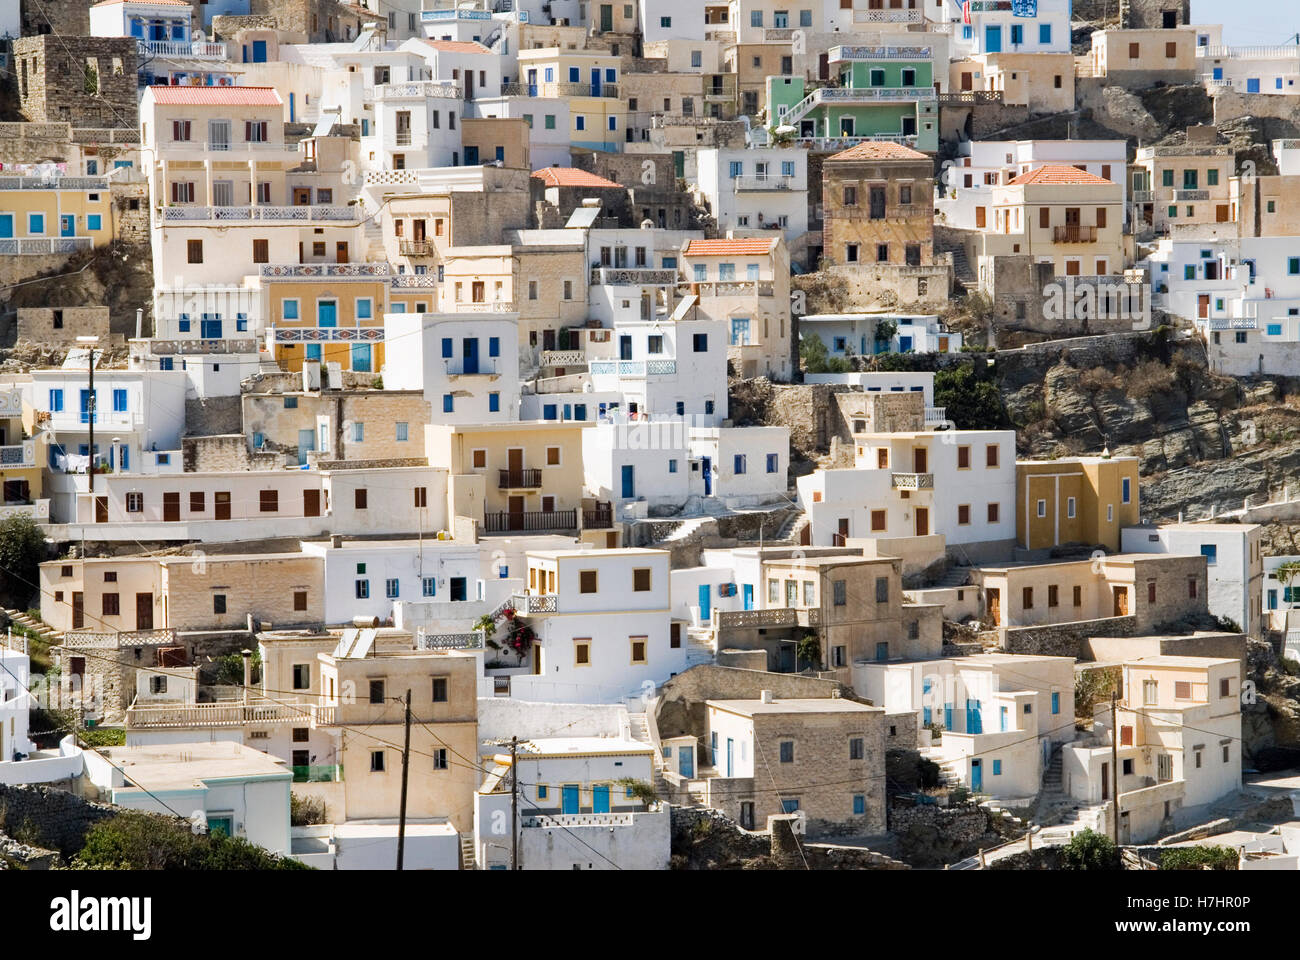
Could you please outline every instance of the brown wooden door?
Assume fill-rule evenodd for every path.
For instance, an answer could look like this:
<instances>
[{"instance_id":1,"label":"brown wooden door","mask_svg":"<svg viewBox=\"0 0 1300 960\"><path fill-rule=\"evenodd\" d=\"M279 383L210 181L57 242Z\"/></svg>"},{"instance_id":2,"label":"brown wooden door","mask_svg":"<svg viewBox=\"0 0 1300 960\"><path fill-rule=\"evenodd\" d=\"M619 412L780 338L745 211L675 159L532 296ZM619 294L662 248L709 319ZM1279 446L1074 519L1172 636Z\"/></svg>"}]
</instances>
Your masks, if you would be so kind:
<instances>
[{"instance_id":1,"label":"brown wooden door","mask_svg":"<svg viewBox=\"0 0 1300 960\"><path fill-rule=\"evenodd\" d=\"M1197 303L1198 318L1208 318L1210 299L1209 294L1198 294Z\"/></svg>"},{"instance_id":2,"label":"brown wooden door","mask_svg":"<svg viewBox=\"0 0 1300 960\"><path fill-rule=\"evenodd\" d=\"M1127 588L1122 586L1115 586L1113 589L1113 616L1127 616L1129 611L1128 594Z\"/></svg>"},{"instance_id":3,"label":"brown wooden door","mask_svg":"<svg viewBox=\"0 0 1300 960\"><path fill-rule=\"evenodd\" d=\"M1101 766L1102 792L1101 800L1108 800L1110 796L1110 766L1109 762L1103 762Z\"/></svg>"},{"instance_id":4,"label":"brown wooden door","mask_svg":"<svg viewBox=\"0 0 1300 960\"><path fill-rule=\"evenodd\" d=\"M1066 208L1065 213L1065 221L1067 227L1073 227L1077 228L1080 224L1080 208Z\"/></svg>"},{"instance_id":5,"label":"brown wooden door","mask_svg":"<svg viewBox=\"0 0 1300 960\"><path fill-rule=\"evenodd\" d=\"M154 599L152 594L147 592L138 592L136 596L136 630L152 630L154 625L153 616Z\"/></svg>"},{"instance_id":6,"label":"brown wooden door","mask_svg":"<svg viewBox=\"0 0 1300 960\"><path fill-rule=\"evenodd\" d=\"M312 193L310 187L295 187L293 190L293 205L310 205Z\"/></svg>"},{"instance_id":7,"label":"brown wooden door","mask_svg":"<svg viewBox=\"0 0 1300 960\"><path fill-rule=\"evenodd\" d=\"M228 492L214 492L214 518L220 520L227 520L231 518L231 494Z\"/></svg>"},{"instance_id":8,"label":"brown wooden door","mask_svg":"<svg viewBox=\"0 0 1300 960\"><path fill-rule=\"evenodd\" d=\"M1080 275L1081 269L1080 261L1076 260L1070 260L1065 263L1067 276L1076 276Z\"/></svg>"},{"instance_id":9,"label":"brown wooden door","mask_svg":"<svg viewBox=\"0 0 1300 960\"><path fill-rule=\"evenodd\" d=\"M918 536L929 536L928 508L920 507L915 507L915 535Z\"/></svg>"},{"instance_id":10,"label":"brown wooden door","mask_svg":"<svg viewBox=\"0 0 1300 960\"><path fill-rule=\"evenodd\" d=\"M800 545L807 546L811 546L811 524L805 524L802 528L800 534Z\"/></svg>"},{"instance_id":11,"label":"brown wooden door","mask_svg":"<svg viewBox=\"0 0 1300 960\"><path fill-rule=\"evenodd\" d=\"M849 533L849 518L839 518L837 532L834 538L834 546L845 546Z\"/></svg>"},{"instance_id":12,"label":"brown wooden door","mask_svg":"<svg viewBox=\"0 0 1300 960\"><path fill-rule=\"evenodd\" d=\"M349 250L347 241L340 241L336 243L336 262L340 264L347 264L349 261Z\"/></svg>"},{"instance_id":13,"label":"brown wooden door","mask_svg":"<svg viewBox=\"0 0 1300 960\"><path fill-rule=\"evenodd\" d=\"M163 518L165 522L179 522L180 518L180 496L179 492L163 492Z\"/></svg>"},{"instance_id":14,"label":"brown wooden door","mask_svg":"<svg viewBox=\"0 0 1300 960\"><path fill-rule=\"evenodd\" d=\"M524 520L525 506L525 499L521 494L508 497L509 529L522 529Z\"/></svg>"},{"instance_id":15,"label":"brown wooden door","mask_svg":"<svg viewBox=\"0 0 1300 960\"><path fill-rule=\"evenodd\" d=\"M104 523L108 522L108 501L106 496L96 496L94 505L95 511L95 523Z\"/></svg>"},{"instance_id":16,"label":"brown wooden door","mask_svg":"<svg viewBox=\"0 0 1300 960\"><path fill-rule=\"evenodd\" d=\"M510 448L507 453L507 463L509 478L508 484L512 484L522 482L523 465L523 450L520 448Z\"/></svg>"},{"instance_id":17,"label":"brown wooden door","mask_svg":"<svg viewBox=\"0 0 1300 960\"><path fill-rule=\"evenodd\" d=\"M928 452L926 448L919 447L914 449L913 454L913 472L920 474L928 473Z\"/></svg>"},{"instance_id":18,"label":"brown wooden door","mask_svg":"<svg viewBox=\"0 0 1300 960\"><path fill-rule=\"evenodd\" d=\"M973 91L973 74L969 72L963 72L960 77L960 91Z\"/></svg>"},{"instance_id":19,"label":"brown wooden door","mask_svg":"<svg viewBox=\"0 0 1300 960\"><path fill-rule=\"evenodd\" d=\"M1229 222L1230 218L1229 209L1229 205L1216 205L1216 223L1222 223Z\"/></svg>"},{"instance_id":20,"label":"brown wooden door","mask_svg":"<svg viewBox=\"0 0 1300 960\"><path fill-rule=\"evenodd\" d=\"M72 592L72 625L73 629L80 629L84 628L84 596L82 592Z\"/></svg>"},{"instance_id":21,"label":"brown wooden door","mask_svg":"<svg viewBox=\"0 0 1300 960\"><path fill-rule=\"evenodd\" d=\"M309 517L316 517L320 516L320 490L303 490L303 504L304 516Z\"/></svg>"},{"instance_id":22,"label":"brown wooden door","mask_svg":"<svg viewBox=\"0 0 1300 960\"><path fill-rule=\"evenodd\" d=\"M419 243L424 242L426 238L425 227L425 220L421 219L414 219L412 222L412 241Z\"/></svg>"},{"instance_id":23,"label":"brown wooden door","mask_svg":"<svg viewBox=\"0 0 1300 960\"><path fill-rule=\"evenodd\" d=\"M986 591L986 605L989 616L995 626L1001 625L1000 601L1000 589L996 588L988 588Z\"/></svg>"}]
</instances>

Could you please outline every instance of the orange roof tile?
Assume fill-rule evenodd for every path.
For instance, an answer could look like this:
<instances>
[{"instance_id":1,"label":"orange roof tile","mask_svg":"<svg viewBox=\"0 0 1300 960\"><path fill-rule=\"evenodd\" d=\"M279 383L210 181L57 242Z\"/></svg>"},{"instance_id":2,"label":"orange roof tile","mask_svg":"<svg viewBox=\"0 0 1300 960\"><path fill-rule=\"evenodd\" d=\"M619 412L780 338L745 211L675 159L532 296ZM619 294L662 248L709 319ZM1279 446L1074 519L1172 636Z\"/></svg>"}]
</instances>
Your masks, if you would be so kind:
<instances>
[{"instance_id":1,"label":"orange roof tile","mask_svg":"<svg viewBox=\"0 0 1300 960\"><path fill-rule=\"evenodd\" d=\"M745 256L769 254L779 238L737 238L733 239L690 240L685 251L685 256L715 256L722 255Z\"/></svg>"},{"instance_id":2,"label":"orange roof tile","mask_svg":"<svg viewBox=\"0 0 1300 960\"><path fill-rule=\"evenodd\" d=\"M182 86L152 85L145 88L158 104L195 105L261 106L280 106L283 102L275 88L267 87L221 86Z\"/></svg>"},{"instance_id":3,"label":"orange roof tile","mask_svg":"<svg viewBox=\"0 0 1300 960\"><path fill-rule=\"evenodd\" d=\"M925 160L929 159L927 155L900 144L884 141L865 141L829 157L826 161L847 160Z\"/></svg>"},{"instance_id":4,"label":"orange roof tile","mask_svg":"<svg viewBox=\"0 0 1300 960\"><path fill-rule=\"evenodd\" d=\"M1009 181L1009 185L1044 184L1079 185L1112 185L1113 181L1107 180L1072 166L1053 164L1048 164L1025 173Z\"/></svg>"},{"instance_id":5,"label":"orange roof tile","mask_svg":"<svg viewBox=\"0 0 1300 960\"><path fill-rule=\"evenodd\" d=\"M490 53L489 48L476 41L458 41L438 40L436 41L424 41L427 45L439 51L463 53Z\"/></svg>"},{"instance_id":6,"label":"orange roof tile","mask_svg":"<svg viewBox=\"0 0 1300 960\"><path fill-rule=\"evenodd\" d=\"M589 172L577 168L567 167L548 167L533 172L531 176L545 181L548 186L563 187L598 188L611 188L620 189L621 185Z\"/></svg>"}]
</instances>

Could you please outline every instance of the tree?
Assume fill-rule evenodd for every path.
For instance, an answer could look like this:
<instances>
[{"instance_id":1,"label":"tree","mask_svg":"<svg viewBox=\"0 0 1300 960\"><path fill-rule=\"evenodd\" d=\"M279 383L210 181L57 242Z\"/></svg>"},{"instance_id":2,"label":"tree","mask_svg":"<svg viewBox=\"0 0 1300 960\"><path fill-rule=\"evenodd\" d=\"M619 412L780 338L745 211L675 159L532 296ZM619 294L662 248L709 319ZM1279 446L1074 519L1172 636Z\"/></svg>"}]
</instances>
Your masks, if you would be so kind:
<instances>
[{"instance_id":1,"label":"tree","mask_svg":"<svg viewBox=\"0 0 1300 960\"><path fill-rule=\"evenodd\" d=\"M28 601L38 589L39 575L39 564L46 556L46 543L44 535L30 516L14 515L0 521L0 589L6 605L20 609L27 609Z\"/></svg>"},{"instance_id":2,"label":"tree","mask_svg":"<svg viewBox=\"0 0 1300 960\"><path fill-rule=\"evenodd\" d=\"M1062 853L1062 862L1065 869L1078 870L1116 870L1120 868L1119 851L1115 844L1109 837L1090 829L1086 829L1073 837Z\"/></svg>"},{"instance_id":3,"label":"tree","mask_svg":"<svg viewBox=\"0 0 1300 960\"><path fill-rule=\"evenodd\" d=\"M1172 849L1162 852L1158 868L1163 871L1182 870L1237 870L1239 866L1239 856L1236 850L1228 847L1213 845L1206 845Z\"/></svg>"},{"instance_id":4,"label":"tree","mask_svg":"<svg viewBox=\"0 0 1300 960\"><path fill-rule=\"evenodd\" d=\"M1293 581L1300 576L1300 561L1290 560L1279 565L1276 569L1274 574L1277 579L1284 584L1284 602L1289 604L1294 602L1293 598L1295 594L1292 589Z\"/></svg>"},{"instance_id":5,"label":"tree","mask_svg":"<svg viewBox=\"0 0 1300 960\"><path fill-rule=\"evenodd\" d=\"M879 321L875 327L874 336L874 341L878 344L882 343L886 344L890 343L898 331L898 327L897 322L892 319L886 318Z\"/></svg>"},{"instance_id":6,"label":"tree","mask_svg":"<svg viewBox=\"0 0 1300 960\"><path fill-rule=\"evenodd\" d=\"M801 663L807 664L815 668L820 668L821 662L821 646L817 631L807 631L798 641L796 645L796 673Z\"/></svg>"},{"instance_id":7,"label":"tree","mask_svg":"<svg viewBox=\"0 0 1300 960\"><path fill-rule=\"evenodd\" d=\"M958 429L978 429L983 430L1004 428L1008 421L999 389L991 380L978 377L973 362L966 362L954 367L937 370L934 382L935 405L946 408L947 416Z\"/></svg>"},{"instance_id":8,"label":"tree","mask_svg":"<svg viewBox=\"0 0 1300 960\"><path fill-rule=\"evenodd\" d=\"M819 336L813 335L800 337L799 347L801 359L803 363L804 373L841 373L850 372L852 368L851 364L843 357L831 357L824 343Z\"/></svg>"}]
</instances>

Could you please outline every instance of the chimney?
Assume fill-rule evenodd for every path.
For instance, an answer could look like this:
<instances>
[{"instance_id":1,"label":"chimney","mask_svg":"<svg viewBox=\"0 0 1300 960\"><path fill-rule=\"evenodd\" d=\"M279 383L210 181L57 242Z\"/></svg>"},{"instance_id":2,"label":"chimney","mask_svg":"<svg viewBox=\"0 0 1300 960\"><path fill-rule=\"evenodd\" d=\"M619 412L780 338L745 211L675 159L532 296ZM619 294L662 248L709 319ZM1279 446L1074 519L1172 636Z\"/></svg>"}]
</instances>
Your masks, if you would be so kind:
<instances>
[{"instance_id":1,"label":"chimney","mask_svg":"<svg viewBox=\"0 0 1300 960\"><path fill-rule=\"evenodd\" d=\"M249 698L249 690L251 683L251 651L246 648L240 651L243 659L243 702L247 705Z\"/></svg>"},{"instance_id":2,"label":"chimney","mask_svg":"<svg viewBox=\"0 0 1300 960\"><path fill-rule=\"evenodd\" d=\"M136 319L135 338L138 339L142 338L143 312L142 308L137 308L136 313Z\"/></svg>"},{"instance_id":3,"label":"chimney","mask_svg":"<svg viewBox=\"0 0 1300 960\"><path fill-rule=\"evenodd\" d=\"M773 694L771 690L762 690L760 693L760 703L769 704L773 703Z\"/></svg>"}]
</instances>

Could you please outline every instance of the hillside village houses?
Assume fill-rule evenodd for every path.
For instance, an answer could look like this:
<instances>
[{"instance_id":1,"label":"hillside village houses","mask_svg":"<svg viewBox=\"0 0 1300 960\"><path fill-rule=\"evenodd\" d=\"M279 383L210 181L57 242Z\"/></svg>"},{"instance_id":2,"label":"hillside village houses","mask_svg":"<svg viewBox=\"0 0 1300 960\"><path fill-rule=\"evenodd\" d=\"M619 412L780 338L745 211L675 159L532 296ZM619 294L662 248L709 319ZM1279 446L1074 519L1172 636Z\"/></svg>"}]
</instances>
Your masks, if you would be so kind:
<instances>
[{"instance_id":1,"label":"hillside village houses","mask_svg":"<svg viewBox=\"0 0 1300 960\"><path fill-rule=\"evenodd\" d=\"M1269 143L1278 170L1237 168L1229 115L1154 142L1080 139L1078 118L1044 136L1040 120L1101 109L1105 85L1287 95L1300 74L1287 51L1224 46L1219 26L1190 24L1186 3L1137 0L1091 32L1082 57L1068 0L728 2L273 3L104 0L49 36L24 13L7 24L18 122L0 124L0 252L20 346L0 385L0 518L31 518L49 543L29 596L11 596L0 659L0 784L47 784L124 808L164 812L156 796L184 796L199 824L325 869L392 868L403 835L406 865L423 869L669 869L680 812L729 820L743 843L779 845L782 835L877 849L911 817L988 815L988 802L1077 808L1061 830L1108 829L1137 844L1209 819L1211 805L1235 796L1251 763L1239 708L1248 638L1300 651L1288 572L1250 516L1178 518L1157 511L1151 451L1133 438L1040 443L1053 411L985 419L961 378L984 387L1044 351L1077 368L1108 342L1088 327L1020 330L1017 309L1056 277L1151 285L1171 350L1200 335L1216 373L1287 375L1300 357L1299 144ZM56 694L122 745L88 750L28 718L41 666ZM939 786L899 790L892 764L937 763ZM1074 695L1094 675L1120 679L1116 711ZM56 279L92 266L103 300ZM969 323L977 290L994 302L991 320ZM996 350L1001 335L1025 336L1026 351Z\"/></svg>"}]
</instances>

